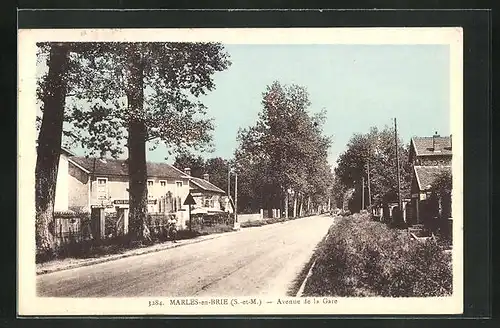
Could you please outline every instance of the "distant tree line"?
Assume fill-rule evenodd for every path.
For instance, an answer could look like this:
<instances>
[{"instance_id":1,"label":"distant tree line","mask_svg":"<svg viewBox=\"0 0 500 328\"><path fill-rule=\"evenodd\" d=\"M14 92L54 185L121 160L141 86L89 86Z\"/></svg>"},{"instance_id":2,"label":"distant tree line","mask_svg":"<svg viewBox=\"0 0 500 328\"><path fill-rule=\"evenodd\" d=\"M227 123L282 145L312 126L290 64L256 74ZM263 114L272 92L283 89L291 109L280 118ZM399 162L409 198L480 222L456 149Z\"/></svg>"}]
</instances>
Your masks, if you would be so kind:
<instances>
[{"instance_id":1,"label":"distant tree line","mask_svg":"<svg viewBox=\"0 0 500 328\"><path fill-rule=\"evenodd\" d=\"M295 216L316 211L320 205L326 204L334 180L328 161L328 150L331 144L331 138L323 134L323 126L326 120L325 110L312 114L309 109L311 105L307 89L297 85L283 85L276 81L263 92L262 109L256 123L248 128L240 129L238 136L239 145L235 153L235 169L238 174L239 189L238 200L239 210L246 212L254 212L260 209L280 209L291 216Z\"/></svg>"},{"instance_id":2,"label":"distant tree line","mask_svg":"<svg viewBox=\"0 0 500 328\"><path fill-rule=\"evenodd\" d=\"M254 213L260 210L281 209L283 214L288 208L289 216L297 216L317 212L319 206L327 206L329 198L332 208L335 202L333 198L334 177L328 162L328 150L331 144L331 138L323 135L322 129L326 119L324 110L314 114L310 113L309 108L311 104L306 89L297 85L283 85L276 81L263 92L262 106L258 120L254 125L238 130L238 145L233 158L225 159L219 157L206 159L188 153L177 155L173 165L181 169L189 167L193 176L202 177L204 173L210 174L210 181L225 191L230 180L230 194L234 198L235 184L235 175L238 175L238 212L243 213ZM231 170L231 177L228 181L228 170Z\"/></svg>"},{"instance_id":3,"label":"distant tree line","mask_svg":"<svg viewBox=\"0 0 500 328\"><path fill-rule=\"evenodd\" d=\"M398 147L400 170L400 186L403 197L409 197L411 185L411 165L408 160L409 147L398 138L396 146L394 130L388 127L381 130L373 126L367 134L354 134L349 141L345 150L338 159L335 171L336 180L340 185L337 189L336 197L341 198L347 189L354 189L354 192L348 202L349 210L353 212L360 212L362 205L362 193L364 193L365 207L371 206L381 206L390 202L398 202L396 147Z\"/></svg>"}]
</instances>

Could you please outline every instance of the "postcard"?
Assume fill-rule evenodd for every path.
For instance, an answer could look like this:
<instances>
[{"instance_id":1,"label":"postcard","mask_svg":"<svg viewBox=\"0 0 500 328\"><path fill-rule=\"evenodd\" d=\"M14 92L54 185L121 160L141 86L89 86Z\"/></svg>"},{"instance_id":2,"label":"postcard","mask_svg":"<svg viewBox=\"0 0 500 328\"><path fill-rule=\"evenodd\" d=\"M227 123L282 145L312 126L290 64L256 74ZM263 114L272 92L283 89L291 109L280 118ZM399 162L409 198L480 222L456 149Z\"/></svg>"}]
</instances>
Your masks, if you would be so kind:
<instances>
[{"instance_id":1,"label":"postcard","mask_svg":"<svg viewBox=\"0 0 500 328\"><path fill-rule=\"evenodd\" d=\"M444 28L272 28L178 29L42 29L18 30L18 315L173 315L376 315L459 314L463 312L463 29Z\"/></svg>"}]
</instances>

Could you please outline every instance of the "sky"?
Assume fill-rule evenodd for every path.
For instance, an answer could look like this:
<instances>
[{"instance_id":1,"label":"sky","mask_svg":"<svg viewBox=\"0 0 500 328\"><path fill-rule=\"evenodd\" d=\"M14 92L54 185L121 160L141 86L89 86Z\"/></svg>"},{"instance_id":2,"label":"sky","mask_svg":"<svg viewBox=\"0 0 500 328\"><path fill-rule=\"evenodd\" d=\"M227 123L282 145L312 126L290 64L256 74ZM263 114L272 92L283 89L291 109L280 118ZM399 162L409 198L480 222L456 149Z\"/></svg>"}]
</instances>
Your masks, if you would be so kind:
<instances>
[{"instance_id":1,"label":"sky","mask_svg":"<svg viewBox=\"0 0 500 328\"><path fill-rule=\"evenodd\" d=\"M208 108L208 114L214 118L215 128L213 134L214 152L201 155L206 158L215 157L231 158L237 146L236 136L239 129L255 124L258 114L262 110L261 99L266 87L276 80L283 84L297 84L307 88L311 103L310 112L314 113L324 108L327 112L327 120L323 131L334 138L329 154L329 162L334 167L338 157L346 148L346 144L354 133L365 133L373 126L381 127L394 125L393 119L397 118L399 137L408 144L412 136L432 136L436 131L441 135L450 135L449 47L445 45L322 45L294 44L290 45L224 45L233 63L226 71L214 73L215 89L201 99ZM147 153L148 161L159 162L166 161L173 164L174 157L168 155L165 147L161 146ZM80 149L74 149L75 153L82 154Z\"/></svg>"}]
</instances>

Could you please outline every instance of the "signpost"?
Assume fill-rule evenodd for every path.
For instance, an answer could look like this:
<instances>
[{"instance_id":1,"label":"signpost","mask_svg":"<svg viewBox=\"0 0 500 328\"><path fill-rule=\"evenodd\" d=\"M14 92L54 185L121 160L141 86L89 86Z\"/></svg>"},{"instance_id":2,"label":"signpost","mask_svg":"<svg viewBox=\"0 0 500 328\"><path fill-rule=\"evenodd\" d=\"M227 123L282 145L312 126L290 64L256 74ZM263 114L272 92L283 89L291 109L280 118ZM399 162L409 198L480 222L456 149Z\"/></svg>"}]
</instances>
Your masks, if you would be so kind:
<instances>
[{"instance_id":1,"label":"signpost","mask_svg":"<svg viewBox=\"0 0 500 328\"><path fill-rule=\"evenodd\" d=\"M186 198L186 199L183 204L184 205L188 205L189 207L189 230L192 231L192 227L191 210L191 205L195 205L196 203L191 193L189 193Z\"/></svg>"},{"instance_id":2,"label":"signpost","mask_svg":"<svg viewBox=\"0 0 500 328\"><path fill-rule=\"evenodd\" d=\"M129 200L127 199L117 199L113 201L113 204L118 205L127 205L129 204ZM149 204L156 205L157 201L156 199L150 199L146 202Z\"/></svg>"}]
</instances>

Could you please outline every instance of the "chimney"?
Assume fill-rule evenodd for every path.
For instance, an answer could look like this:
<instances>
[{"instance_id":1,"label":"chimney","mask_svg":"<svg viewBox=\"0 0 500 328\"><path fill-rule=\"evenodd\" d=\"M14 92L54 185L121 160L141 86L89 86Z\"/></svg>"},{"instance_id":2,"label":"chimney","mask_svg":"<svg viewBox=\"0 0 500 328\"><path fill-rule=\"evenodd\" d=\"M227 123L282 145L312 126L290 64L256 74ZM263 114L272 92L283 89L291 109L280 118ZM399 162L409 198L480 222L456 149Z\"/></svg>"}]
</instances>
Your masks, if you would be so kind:
<instances>
[{"instance_id":1,"label":"chimney","mask_svg":"<svg viewBox=\"0 0 500 328\"><path fill-rule=\"evenodd\" d=\"M184 168L184 173L189 176L191 176L191 170L188 166L188 168Z\"/></svg>"},{"instance_id":2,"label":"chimney","mask_svg":"<svg viewBox=\"0 0 500 328\"><path fill-rule=\"evenodd\" d=\"M207 173L203 174L203 179L209 182L209 175L210 174Z\"/></svg>"},{"instance_id":3,"label":"chimney","mask_svg":"<svg viewBox=\"0 0 500 328\"><path fill-rule=\"evenodd\" d=\"M437 130L433 136L433 150L434 152L438 152L440 151L439 146L437 142L437 138L438 138L441 136L437 134Z\"/></svg>"}]
</instances>

